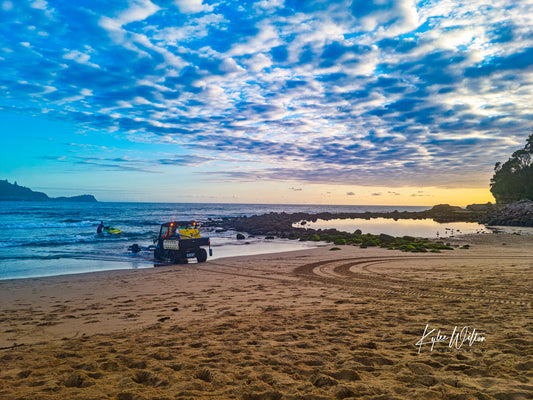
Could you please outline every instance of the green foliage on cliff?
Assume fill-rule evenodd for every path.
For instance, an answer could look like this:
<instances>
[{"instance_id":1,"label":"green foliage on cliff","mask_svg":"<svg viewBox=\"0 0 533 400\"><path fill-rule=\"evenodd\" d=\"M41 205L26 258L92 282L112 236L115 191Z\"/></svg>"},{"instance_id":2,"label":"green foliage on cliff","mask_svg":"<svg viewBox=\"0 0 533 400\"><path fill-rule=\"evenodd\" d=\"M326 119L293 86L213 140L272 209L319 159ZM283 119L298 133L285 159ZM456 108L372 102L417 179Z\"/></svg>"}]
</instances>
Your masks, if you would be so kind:
<instances>
[{"instance_id":1,"label":"green foliage on cliff","mask_svg":"<svg viewBox=\"0 0 533 400\"><path fill-rule=\"evenodd\" d=\"M490 190L495 198L497 203L509 203L522 200L533 200L533 134L531 134L526 141L525 147L514 152L509 160L502 164L499 161L494 167L495 172L491 180L490 186Z\"/></svg>"}]
</instances>

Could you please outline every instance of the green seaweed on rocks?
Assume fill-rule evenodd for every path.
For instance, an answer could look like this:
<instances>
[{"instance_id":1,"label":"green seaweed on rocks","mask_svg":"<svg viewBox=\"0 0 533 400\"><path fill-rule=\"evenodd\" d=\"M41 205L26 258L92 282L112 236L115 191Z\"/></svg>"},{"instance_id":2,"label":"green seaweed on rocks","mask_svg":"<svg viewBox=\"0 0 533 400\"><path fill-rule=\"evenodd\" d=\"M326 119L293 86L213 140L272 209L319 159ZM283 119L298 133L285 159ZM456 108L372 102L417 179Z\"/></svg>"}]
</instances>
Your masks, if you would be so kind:
<instances>
[{"instance_id":1,"label":"green seaweed on rocks","mask_svg":"<svg viewBox=\"0 0 533 400\"><path fill-rule=\"evenodd\" d=\"M290 239L304 241L312 241L316 242L320 241L337 245L357 245L361 248L378 247L406 252L413 252L424 253L429 251L434 252L439 252L442 250L454 250L449 244L444 244L441 242L433 242L425 238L417 238L410 236L396 237L385 234L376 235L372 234L362 234L357 231L354 233L342 232L332 229L322 231L304 230L292 231L288 237Z\"/></svg>"}]
</instances>

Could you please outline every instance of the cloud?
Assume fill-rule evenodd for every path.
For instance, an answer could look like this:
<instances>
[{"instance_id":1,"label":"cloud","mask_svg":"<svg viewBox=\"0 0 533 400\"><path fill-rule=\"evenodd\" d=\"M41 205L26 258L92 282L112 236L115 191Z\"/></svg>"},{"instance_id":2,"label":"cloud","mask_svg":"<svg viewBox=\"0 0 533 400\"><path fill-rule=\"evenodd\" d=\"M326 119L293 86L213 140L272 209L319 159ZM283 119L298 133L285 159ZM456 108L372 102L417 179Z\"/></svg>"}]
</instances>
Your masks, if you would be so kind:
<instances>
[{"instance_id":1,"label":"cloud","mask_svg":"<svg viewBox=\"0 0 533 400\"><path fill-rule=\"evenodd\" d=\"M469 78L487 76L496 73L504 73L510 70L525 70L532 66L533 66L533 46L517 53L493 58L477 66L472 67L465 69L465 76Z\"/></svg>"},{"instance_id":2,"label":"cloud","mask_svg":"<svg viewBox=\"0 0 533 400\"><path fill-rule=\"evenodd\" d=\"M409 196L414 197L432 197L432 195L424 193L423 191L418 191L415 193L413 193Z\"/></svg>"},{"instance_id":3,"label":"cloud","mask_svg":"<svg viewBox=\"0 0 533 400\"><path fill-rule=\"evenodd\" d=\"M13 3L10 1L3 1L2 4L2 10L5 11L9 11L13 9Z\"/></svg>"},{"instance_id":4,"label":"cloud","mask_svg":"<svg viewBox=\"0 0 533 400\"><path fill-rule=\"evenodd\" d=\"M355 193L353 192L347 192L346 195L349 196L355 196Z\"/></svg>"},{"instance_id":5,"label":"cloud","mask_svg":"<svg viewBox=\"0 0 533 400\"><path fill-rule=\"evenodd\" d=\"M134 22L143 21L161 9L149 0L130 0L128 8L120 12L115 18L103 17L99 20L102 27L109 31L114 31L122 29L123 26Z\"/></svg>"},{"instance_id":6,"label":"cloud","mask_svg":"<svg viewBox=\"0 0 533 400\"><path fill-rule=\"evenodd\" d=\"M47 2L44 0L35 0L29 5L33 8L42 10L46 10L47 8Z\"/></svg>"},{"instance_id":7,"label":"cloud","mask_svg":"<svg viewBox=\"0 0 533 400\"><path fill-rule=\"evenodd\" d=\"M100 68L99 66L93 63L89 62L90 56L87 54L82 53L76 50L73 50L63 55L63 58L67 60L72 60L78 63L86 65L95 68Z\"/></svg>"},{"instance_id":8,"label":"cloud","mask_svg":"<svg viewBox=\"0 0 533 400\"><path fill-rule=\"evenodd\" d=\"M420 185L486 187L495 161L504 160L530 131L533 75L531 28L522 16L530 12L526 4L497 0L490 9L471 3L394 1L256 2L254 7L229 7L222 2L179 1L169 4L146 0L78 5L67 1L51 6L43 0L35 2L2 2L3 10L11 16L2 27L2 65L0 109L31 115L46 113L47 118L73 122L87 132L105 132L120 141L146 146L146 154L151 154L150 144L157 145L160 152L151 164L140 163L140 170L186 165L189 152L212 169L212 175L232 181L257 179L284 180L302 184L315 182L400 187ZM93 158L84 161L109 168L135 167L133 162ZM166 156L165 146L180 149L179 157Z\"/></svg>"},{"instance_id":9,"label":"cloud","mask_svg":"<svg viewBox=\"0 0 533 400\"><path fill-rule=\"evenodd\" d=\"M352 0L352 12L355 17L359 19L362 29L369 31L379 30L382 35L391 36L395 36L410 31L418 26L419 20L416 6L414 0Z\"/></svg>"},{"instance_id":10,"label":"cloud","mask_svg":"<svg viewBox=\"0 0 533 400\"><path fill-rule=\"evenodd\" d=\"M213 6L204 5L202 0L174 0L174 4L178 7L179 11L185 14L193 14L203 12L209 12L213 10Z\"/></svg>"}]
</instances>

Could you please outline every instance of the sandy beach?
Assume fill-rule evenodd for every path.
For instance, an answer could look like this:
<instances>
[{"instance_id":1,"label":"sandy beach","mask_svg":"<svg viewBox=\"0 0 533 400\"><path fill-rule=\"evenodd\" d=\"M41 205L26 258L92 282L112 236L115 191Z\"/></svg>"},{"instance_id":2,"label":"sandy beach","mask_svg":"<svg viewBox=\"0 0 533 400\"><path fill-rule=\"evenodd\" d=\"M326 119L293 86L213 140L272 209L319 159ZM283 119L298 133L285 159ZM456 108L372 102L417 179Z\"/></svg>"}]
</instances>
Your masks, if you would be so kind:
<instances>
[{"instance_id":1,"label":"sandy beach","mask_svg":"<svg viewBox=\"0 0 533 400\"><path fill-rule=\"evenodd\" d=\"M200 265L193 264L147 269L105 272L22 280L0 281L0 399L232 399L255 400L300 399L510 399L533 399L533 315L531 304L533 293L533 237L491 233L448 240L458 248L450 252L417 254L374 248L338 246L341 250L331 251L331 246L285 253L218 259Z\"/></svg>"}]
</instances>

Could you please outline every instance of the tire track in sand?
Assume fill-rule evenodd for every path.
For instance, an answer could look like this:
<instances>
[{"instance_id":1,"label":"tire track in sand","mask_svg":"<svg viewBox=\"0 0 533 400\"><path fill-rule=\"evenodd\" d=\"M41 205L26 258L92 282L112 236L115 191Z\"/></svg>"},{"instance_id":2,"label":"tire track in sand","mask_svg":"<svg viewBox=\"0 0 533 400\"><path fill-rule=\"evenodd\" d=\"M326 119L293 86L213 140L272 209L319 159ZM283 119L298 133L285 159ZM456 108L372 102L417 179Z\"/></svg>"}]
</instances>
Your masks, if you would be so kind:
<instances>
[{"instance_id":1,"label":"tire track in sand","mask_svg":"<svg viewBox=\"0 0 533 400\"><path fill-rule=\"evenodd\" d=\"M485 256L400 256L398 257L361 257L323 261L307 264L296 268L294 272L298 277L319 282L323 284L343 286L357 293L379 292L388 295L411 296L440 298L444 300L473 301L516 305L529 307L531 303L531 294L526 292L510 292L506 290L486 290L468 287L467 283L452 282L448 279L438 279L438 275L431 280L419 280L411 278L404 278L390 272L390 266L396 262L406 263L406 270L410 262L419 261L430 263L437 262L441 264L447 260L490 260L494 261L494 257ZM525 256L513 256L505 259L514 260L528 260Z\"/></svg>"}]
</instances>

